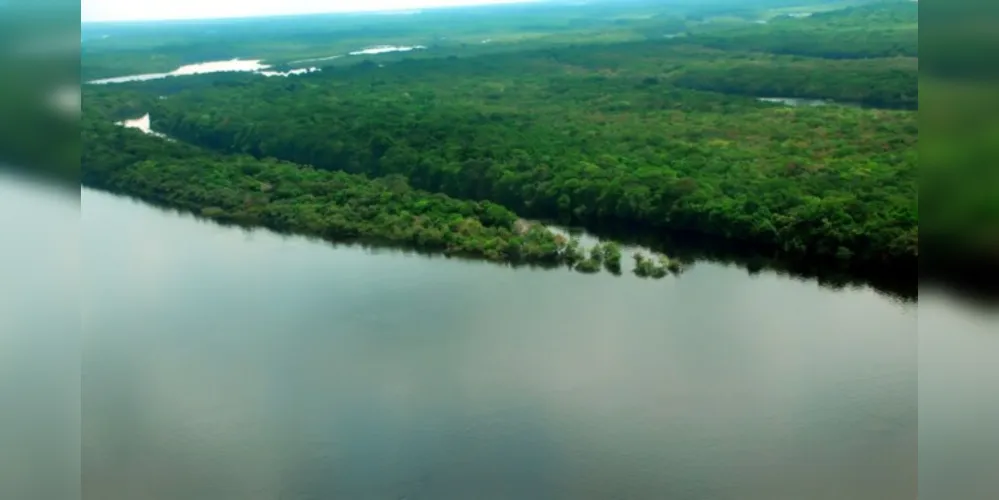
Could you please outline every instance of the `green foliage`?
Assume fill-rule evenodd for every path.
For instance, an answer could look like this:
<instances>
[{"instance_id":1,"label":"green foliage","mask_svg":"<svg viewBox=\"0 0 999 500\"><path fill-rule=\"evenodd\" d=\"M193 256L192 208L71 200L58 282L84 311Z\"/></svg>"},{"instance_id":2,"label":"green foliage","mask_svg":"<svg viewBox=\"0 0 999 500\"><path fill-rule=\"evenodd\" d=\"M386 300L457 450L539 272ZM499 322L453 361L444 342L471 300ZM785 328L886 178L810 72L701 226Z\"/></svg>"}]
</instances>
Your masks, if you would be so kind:
<instances>
[{"instance_id":1,"label":"green foliage","mask_svg":"<svg viewBox=\"0 0 999 500\"><path fill-rule=\"evenodd\" d=\"M746 62L726 60L687 65L674 80L675 84L689 88L760 97L773 97L826 99L875 107L915 109L918 103L918 64L915 58L874 59L829 61L818 59L769 57L760 55Z\"/></svg>"},{"instance_id":2,"label":"green foliage","mask_svg":"<svg viewBox=\"0 0 999 500\"><path fill-rule=\"evenodd\" d=\"M590 255L589 259L597 263L598 265L604 263L604 252L603 247L600 243L596 243L591 249L589 255Z\"/></svg>"},{"instance_id":3,"label":"green foliage","mask_svg":"<svg viewBox=\"0 0 999 500\"><path fill-rule=\"evenodd\" d=\"M82 24L81 76L87 80L132 74L169 72L184 64L236 58L254 58L280 67L339 66L397 61L406 58L429 58L467 57L577 43L610 42L644 39L683 29L683 23L674 15L656 16L674 9L655 4L602 2L586 5L547 5L540 2L536 5L511 5L464 8L425 9L417 15L349 14L318 14L239 19L200 20L196 23L175 23L159 22L154 24L120 23ZM330 58L368 47L387 44L404 46L421 45L429 49L403 54Z\"/></svg>"},{"instance_id":4,"label":"green foliage","mask_svg":"<svg viewBox=\"0 0 999 500\"><path fill-rule=\"evenodd\" d=\"M636 253L634 256L635 264L633 272L637 276L643 278L653 277L653 275L658 274L658 268L653 261L650 260L640 253Z\"/></svg>"},{"instance_id":5,"label":"green foliage","mask_svg":"<svg viewBox=\"0 0 999 500\"><path fill-rule=\"evenodd\" d=\"M654 259L647 258L642 253L635 253L633 257L635 261L634 272L638 277L647 278L661 279L665 277L671 272L675 274L681 274L681 268L679 263L668 258L667 256L661 255Z\"/></svg>"},{"instance_id":6,"label":"green foliage","mask_svg":"<svg viewBox=\"0 0 999 500\"><path fill-rule=\"evenodd\" d=\"M657 10L616 20L623 31L611 30L591 12L584 22L550 14L532 35L527 15L504 21L484 19L462 34L508 36L501 50L442 40L426 51L391 55L366 64L335 64L321 72L287 79L245 75L207 75L84 89L85 116L83 181L187 207L215 218L248 221L333 236L368 236L498 260L620 268L620 250L601 246L585 255L576 242L559 240L539 226L517 231L517 216L656 233L664 231L692 233L750 244L794 260L815 258L861 266L914 265L918 254L917 165L917 119L915 111L832 106L789 108L758 102L760 96L830 99L888 108L912 108L917 98L914 23L909 6L886 4L816 14L806 19L774 18L765 24L717 22L695 15L682 22ZM263 47L247 41L249 23L236 31L243 34L214 44L179 28L160 37L164 45L131 51L126 44L84 49L84 62L162 58L166 53L193 58ZM279 57L290 57L296 45L318 57L324 42L343 49L372 41L368 36L332 22L301 24L283 21L261 40L283 40ZM155 129L197 147L134 139L109 123L138 111L150 111ZM389 43L419 43L428 28L393 20ZM642 260L635 273L652 277L681 269L677 263ZM595 43L582 43L600 29L610 33ZM666 27L685 36L663 38Z\"/></svg>"},{"instance_id":7,"label":"green foliage","mask_svg":"<svg viewBox=\"0 0 999 500\"><path fill-rule=\"evenodd\" d=\"M578 238L572 238L567 243L563 252L563 259L568 265L572 266L585 259L584 253L580 248L580 243Z\"/></svg>"},{"instance_id":8,"label":"green foliage","mask_svg":"<svg viewBox=\"0 0 999 500\"><path fill-rule=\"evenodd\" d=\"M662 279L668 275L666 268L662 266L653 266L650 272L650 277L656 279Z\"/></svg>"},{"instance_id":9,"label":"green foliage","mask_svg":"<svg viewBox=\"0 0 999 500\"><path fill-rule=\"evenodd\" d=\"M680 275L683 271L683 267L680 261L671 258L665 255L659 255L658 258L659 264L659 268L675 275Z\"/></svg>"},{"instance_id":10,"label":"green foliage","mask_svg":"<svg viewBox=\"0 0 999 500\"><path fill-rule=\"evenodd\" d=\"M559 263L561 244L554 234L536 226L522 235L514 229L515 215L493 203L464 201L411 189L403 178L393 175L371 181L363 176L318 170L271 159L260 160L244 155L228 156L213 154L183 144L146 136L136 131L86 120L82 132L84 148L81 160L84 184L145 199L190 211L221 222L263 226L277 230L314 235L335 241L368 240L399 244L448 254L472 256L500 262Z\"/></svg>"},{"instance_id":11,"label":"green foliage","mask_svg":"<svg viewBox=\"0 0 999 500\"><path fill-rule=\"evenodd\" d=\"M606 269L613 274L617 274L621 272L621 259L622 257L620 248L618 244L614 242L606 242L602 244L601 252L603 264Z\"/></svg>"},{"instance_id":12,"label":"green foliage","mask_svg":"<svg viewBox=\"0 0 999 500\"><path fill-rule=\"evenodd\" d=\"M592 68L566 74L565 64L528 54L474 60L409 62L373 69L360 68L291 79L249 79L245 84L180 92L155 102L152 112L154 127L180 139L223 152L277 158L322 169L375 176L402 175L416 188L464 199L489 200L523 216L604 225L689 231L768 246L790 255L836 257L841 246L853 252L852 262L880 263L915 258L915 249L896 243L916 235L916 113L870 110L835 106L787 109L743 98L679 89L666 84L645 84L636 76L603 76L603 59L587 62ZM614 64L627 64L628 54L622 51ZM90 92L98 103L104 88Z\"/></svg>"},{"instance_id":13,"label":"green foliage","mask_svg":"<svg viewBox=\"0 0 999 500\"><path fill-rule=\"evenodd\" d=\"M578 263L574 269L582 273L590 274L599 272L601 269L601 262L591 257Z\"/></svg>"},{"instance_id":14,"label":"green foliage","mask_svg":"<svg viewBox=\"0 0 999 500\"><path fill-rule=\"evenodd\" d=\"M918 57L918 3L900 0L816 13L802 19L784 15L771 19L764 24L724 26L707 25L698 27L689 38L690 42L709 47L732 51L750 51L838 59L884 58L893 57Z\"/></svg>"}]
</instances>

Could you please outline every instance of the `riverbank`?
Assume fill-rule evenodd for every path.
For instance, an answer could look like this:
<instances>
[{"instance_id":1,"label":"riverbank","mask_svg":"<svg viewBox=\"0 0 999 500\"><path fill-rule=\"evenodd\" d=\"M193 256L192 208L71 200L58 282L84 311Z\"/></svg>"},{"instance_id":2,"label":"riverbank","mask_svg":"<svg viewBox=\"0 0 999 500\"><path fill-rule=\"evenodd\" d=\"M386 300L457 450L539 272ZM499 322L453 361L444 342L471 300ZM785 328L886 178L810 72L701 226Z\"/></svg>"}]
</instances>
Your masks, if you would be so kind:
<instances>
[{"instance_id":1,"label":"riverbank","mask_svg":"<svg viewBox=\"0 0 999 500\"><path fill-rule=\"evenodd\" d=\"M679 268L668 273L646 268L639 275L658 277L679 273L699 259L733 263L752 274L764 269L815 280L832 287L869 285L904 300L915 300L917 290L915 274L903 269L893 273L879 267L865 273L845 266L841 260L789 259L770 249L680 233L652 233L633 226L596 226L594 236L584 236L574 245L575 230L564 232L551 222L528 221L499 206L486 202L469 202L412 189L399 177L370 180L363 176L317 170L284 162L218 154L180 142L172 142L108 123L86 120L83 128L84 152L81 163L83 185L137 198L223 223L312 236L334 242L352 242L411 249L423 253L483 260L517 266L568 267L587 274L604 270L613 274L636 274L631 264L635 253L650 257L652 262L665 263L658 255L668 255L668 262L678 262ZM624 264L593 259L593 246L620 241Z\"/></svg>"},{"instance_id":2,"label":"riverbank","mask_svg":"<svg viewBox=\"0 0 999 500\"><path fill-rule=\"evenodd\" d=\"M89 121L84 126L84 152L81 163L83 185L190 212L225 224L263 227L282 232L313 236L332 241L375 241L449 255L471 257L508 264L565 265L578 269L579 258L573 240L548 230L544 225L527 223L508 210L493 203L460 200L411 188L402 177L392 176L372 180L359 175L319 170L282 161L213 153L186 144L165 140L128 128ZM619 268L620 255L598 246L609 271Z\"/></svg>"},{"instance_id":3,"label":"riverbank","mask_svg":"<svg viewBox=\"0 0 999 500\"><path fill-rule=\"evenodd\" d=\"M175 138L219 152L246 152L260 158L273 157L326 170L364 174L370 176L401 175L417 188L461 199L490 200L523 217L558 220L591 228L599 225L636 227L645 232L674 231L692 232L772 248L788 259L830 259L855 267L908 266L918 259L918 222L915 208L916 122L914 113L856 109L838 106L784 107L719 94L671 88L663 84L637 85L629 80L587 81L562 82L550 74L533 74L529 83L545 89L564 84L565 92L528 92L524 83L513 77L531 58L508 60L502 71L461 81L461 99L443 102L427 93L421 100L398 91L398 87L433 89L452 84L461 65L418 72L423 63L387 68L382 73L396 83L371 89L364 69L346 70L333 81L328 74L291 86L260 80L237 86L178 92L167 100L151 102L153 126ZM482 104L494 102L516 105L516 113ZM620 95L622 102L605 102L593 93ZM498 80L512 90L492 92Z\"/></svg>"}]
</instances>

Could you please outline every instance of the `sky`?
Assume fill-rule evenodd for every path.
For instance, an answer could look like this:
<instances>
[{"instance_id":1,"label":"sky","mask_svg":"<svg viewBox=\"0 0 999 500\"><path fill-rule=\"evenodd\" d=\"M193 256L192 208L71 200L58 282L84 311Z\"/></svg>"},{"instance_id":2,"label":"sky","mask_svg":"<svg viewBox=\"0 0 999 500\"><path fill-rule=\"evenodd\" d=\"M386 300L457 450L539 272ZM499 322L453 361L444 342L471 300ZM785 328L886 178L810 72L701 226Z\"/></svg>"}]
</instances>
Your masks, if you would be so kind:
<instances>
[{"instance_id":1,"label":"sky","mask_svg":"<svg viewBox=\"0 0 999 500\"><path fill-rule=\"evenodd\" d=\"M152 20L263 16L270 15L388 10L405 10L432 7L522 2L531 0L81 0L81 22Z\"/></svg>"}]
</instances>

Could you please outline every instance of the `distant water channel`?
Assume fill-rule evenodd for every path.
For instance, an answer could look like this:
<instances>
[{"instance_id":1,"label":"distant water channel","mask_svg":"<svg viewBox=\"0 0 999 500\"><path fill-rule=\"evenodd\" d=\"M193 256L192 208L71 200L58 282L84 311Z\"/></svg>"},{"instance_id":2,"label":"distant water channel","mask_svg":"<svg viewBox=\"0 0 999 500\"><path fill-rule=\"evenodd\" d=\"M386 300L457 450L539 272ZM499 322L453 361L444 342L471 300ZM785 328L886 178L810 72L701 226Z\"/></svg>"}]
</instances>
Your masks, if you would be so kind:
<instances>
[{"instance_id":1,"label":"distant water channel","mask_svg":"<svg viewBox=\"0 0 999 500\"><path fill-rule=\"evenodd\" d=\"M825 100L813 99L778 97L762 97L757 99L762 102L777 104L782 104L793 107L807 107L824 106L832 104L834 102Z\"/></svg>"},{"instance_id":2,"label":"distant water channel","mask_svg":"<svg viewBox=\"0 0 999 500\"><path fill-rule=\"evenodd\" d=\"M322 71L317 67L304 67L292 69L285 71L275 71L271 65L265 64L259 59L243 59L235 58L230 60L202 62L182 66L168 73L156 73L128 75L92 80L86 83L93 84L111 84L155 80L170 77L229 72L248 72L270 77L275 76L285 77ZM427 47L420 45L408 46L378 45L348 52L346 56L360 56L375 55L396 52L408 52L416 50L426 50ZM290 64L327 61L344 57L343 54L292 61Z\"/></svg>"},{"instance_id":3,"label":"distant water channel","mask_svg":"<svg viewBox=\"0 0 999 500\"><path fill-rule=\"evenodd\" d=\"M288 76L319 71L317 67L301 68L283 72L270 70L271 66L262 64L260 60L244 60L236 58L231 60L205 62L182 66L168 73L154 73L122 76L93 80L86 83L93 84L110 84L154 80L170 77L195 75L225 72L249 72L267 76Z\"/></svg>"},{"instance_id":4,"label":"distant water channel","mask_svg":"<svg viewBox=\"0 0 999 500\"><path fill-rule=\"evenodd\" d=\"M373 250L226 227L99 192L83 190L81 244L86 292L83 296L83 487L86 498L119 499L530 499L914 499L917 462L917 304L900 302L866 288L830 289L808 281L701 262L682 275L658 281L606 274L582 275L566 270L519 269L393 250Z\"/></svg>"},{"instance_id":5,"label":"distant water channel","mask_svg":"<svg viewBox=\"0 0 999 500\"><path fill-rule=\"evenodd\" d=\"M793 107L809 107L832 106L842 106L858 108L866 108L871 107L858 102L840 101L825 99L815 99L784 97L762 97L756 99L762 102L777 104Z\"/></svg>"}]
</instances>

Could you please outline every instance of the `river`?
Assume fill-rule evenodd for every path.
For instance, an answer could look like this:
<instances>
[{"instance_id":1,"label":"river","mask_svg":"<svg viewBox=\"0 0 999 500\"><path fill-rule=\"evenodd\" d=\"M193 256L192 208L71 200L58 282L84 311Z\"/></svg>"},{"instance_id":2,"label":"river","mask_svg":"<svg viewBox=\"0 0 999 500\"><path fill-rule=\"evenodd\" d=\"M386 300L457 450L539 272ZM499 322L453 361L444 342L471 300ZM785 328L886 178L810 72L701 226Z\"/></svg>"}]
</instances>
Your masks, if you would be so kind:
<instances>
[{"instance_id":1,"label":"river","mask_svg":"<svg viewBox=\"0 0 999 500\"><path fill-rule=\"evenodd\" d=\"M106 194L83 189L80 240L82 271L82 485L84 497L103 499L539 499L911 499L917 496L917 436L923 459L942 467L957 455L968 459L936 481L940 494L999 486L988 466L998 464L991 434L976 432L999 415L999 404L980 396L998 381L996 315L943 295L908 304L865 288L833 289L767 272L750 275L739 267L700 262L681 276L647 281L628 275L583 275L564 270L519 269L392 250L374 250L222 226ZM936 328L932 335L917 335L917 319ZM969 494L923 498L991 498ZM938 368L930 374L919 363Z\"/></svg>"},{"instance_id":2,"label":"river","mask_svg":"<svg viewBox=\"0 0 999 500\"><path fill-rule=\"evenodd\" d=\"M85 345L84 438L88 492L98 499L134 498L151 489L166 498L477 498L490 491L502 498L690 498L779 498L816 491L830 492L816 498L913 498L916 461L916 308L865 290L836 291L766 273L751 278L740 269L700 263L680 277L657 281L550 270L513 269L496 265L329 245L300 238L222 227L104 194L85 191L82 244L88 284L84 325L93 335Z\"/></svg>"}]
</instances>

